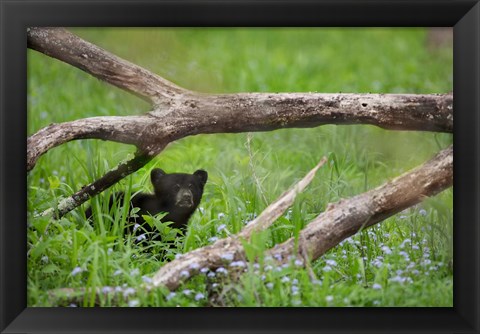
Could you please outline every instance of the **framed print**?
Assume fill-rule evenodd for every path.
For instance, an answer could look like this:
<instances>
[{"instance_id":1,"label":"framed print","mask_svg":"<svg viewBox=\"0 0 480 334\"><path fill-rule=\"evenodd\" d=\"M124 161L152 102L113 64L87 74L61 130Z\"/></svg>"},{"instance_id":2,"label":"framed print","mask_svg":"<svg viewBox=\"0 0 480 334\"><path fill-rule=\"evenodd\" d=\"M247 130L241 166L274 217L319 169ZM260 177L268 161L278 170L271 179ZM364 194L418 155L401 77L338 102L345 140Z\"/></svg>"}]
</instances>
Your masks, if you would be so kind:
<instances>
[{"instance_id":1,"label":"framed print","mask_svg":"<svg viewBox=\"0 0 480 334\"><path fill-rule=\"evenodd\" d=\"M3 333L34 332L202 332L411 331L478 332L478 191L479 33L480 7L476 1L359 2L220 2L212 1L3 2L2 7L2 65L1 274L1 329Z\"/></svg>"}]
</instances>

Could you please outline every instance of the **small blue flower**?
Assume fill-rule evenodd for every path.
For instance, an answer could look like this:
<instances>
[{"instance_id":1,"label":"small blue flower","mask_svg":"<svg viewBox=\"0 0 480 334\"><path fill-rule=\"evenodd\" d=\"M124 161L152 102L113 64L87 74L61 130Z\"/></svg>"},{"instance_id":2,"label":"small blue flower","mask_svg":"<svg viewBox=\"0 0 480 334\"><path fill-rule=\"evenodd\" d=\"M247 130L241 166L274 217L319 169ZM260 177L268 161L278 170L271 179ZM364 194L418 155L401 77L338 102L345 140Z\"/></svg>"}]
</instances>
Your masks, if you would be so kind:
<instances>
[{"instance_id":1,"label":"small blue flower","mask_svg":"<svg viewBox=\"0 0 480 334\"><path fill-rule=\"evenodd\" d=\"M130 274L131 276L135 276L139 274L140 272L138 268L136 268L132 270L131 269Z\"/></svg>"},{"instance_id":2,"label":"small blue flower","mask_svg":"<svg viewBox=\"0 0 480 334\"><path fill-rule=\"evenodd\" d=\"M113 273L114 276L118 276L118 275L122 274L122 270L119 269L117 270Z\"/></svg>"},{"instance_id":3,"label":"small blue flower","mask_svg":"<svg viewBox=\"0 0 480 334\"><path fill-rule=\"evenodd\" d=\"M123 295L125 298L132 294L134 294L136 290L134 288L130 287L128 288L123 291Z\"/></svg>"},{"instance_id":4,"label":"small blue flower","mask_svg":"<svg viewBox=\"0 0 480 334\"><path fill-rule=\"evenodd\" d=\"M182 293L187 296L189 296L192 292L192 290L188 289L184 289Z\"/></svg>"},{"instance_id":5,"label":"small blue flower","mask_svg":"<svg viewBox=\"0 0 480 334\"><path fill-rule=\"evenodd\" d=\"M185 270L182 270L180 273L180 277L184 278L188 278L190 275L189 271Z\"/></svg>"},{"instance_id":6,"label":"small blue flower","mask_svg":"<svg viewBox=\"0 0 480 334\"><path fill-rule=\"evenodd\" d=\"M420 211L419 209L419 214L422 216L426 216L427 215L427 211L425 209L421 209Z\"/></svg>"},{"instance_id":7,"label":"small blue flower","mask_svg":"<svg viewBox=\"0 0 480 334\"><path fill-rule=\"evenodd\" d=\"M139 306L140 303L139 300L131 300L130 302L129 300L128 306L131 307L135 307Z\"/></svg>"},{"instance_id":8,"label":"small blue flower","mask_svg":"<svg viewBox=\"0 0 480 334\"><path fill-rule=\"evenodd\" d=\"M326 301L328 302L332 302L334 298L333 296L329 295L330 296L326 296Z\"/></svg>"},{"instance_id":9,"label":"small blue flower","mask_svg":"<svg viewBox=\"0 0 480 334\"><path fill-rule=\"evenodd\" d=\"M288 276L284 276L281 280L282 283L285 283L290 281L290 278Z\"/></svg>"},{"instance_id":10,"label":"small blue flower","mask_svg":"<svg viewBox=\"0 0 480 334\"><path fill-rule=\"evenodd\" d=\"M195 300L198 301L204 298L205 297L204 294L200 293L197 293L195 296Z\"/></svg>"},{"instance_id":11,"label":"small blue flower","mask_svg":"<svg viewBox=\"0 0 480 334\"><path fill-rule=\"evenodd\" d=\"M230 263L230 266L233 267L246 267L246 263L244 261L238 260L240 261L235 261Z\"/></svg>"},{"instance_id":12,"label":"small blue flower","mask_svg":"<svg viewBox=\"0 0 480 334\"><path fill-rule=\"evenodd\" d=\"M81 267L76 267L72 270L71 275L72 276L74 276L82 272L83 271Z\"/></svg>"},{"instance_id":13,"label":"small blue flower","mask_svg":"<svg viewBox=\"0 0 480 334\"><path fill-rule=\"evenodd\" d=\"M207 240L211 243L213 243L218 240L218 237L214 236L212 237L211 237Z\"/></svg>"},{"instance_id":14,"label":"small blue flower","mask_svg":"<svg viewBox=\"0 0 480 334\"><path fill-rule=\"evenodd\" d=\"M229 272L223 267L219 267L218 269L217 267L216 273L226 274Z\"/></svg>"},{"instance_id":15,"label":"small blue flower","mask_svg":"<svg viewBox=\"0 0 480 334\"><path fill-rule=\"evenodd\" d=\"M149 277L145 275L143 276L142 277L143 282L147 283L148 284L152 283L152 279Z\"/></svg>"},{"instance_id":16,"label":"small blue flower","mask_svg":"<svg viewBox=\"0 0 480 334\"><path fill-rule=\"evenodd\" d=\"M207 273L209 270L209 268L204 267L200 269L200 272L203 273Z\"/></svg>"},{"instance_id":17,"label":"small blue flower","mask_svg":"<svg viewBox=\"0 0 480 334\"><path fill-rule=\"evenodd\" d=\"M388 255L392 253L391 249L387 246L383 246L381 249L384 253Z\"/></svg>"},{"instance_id":18,"label":"small blue flower","mask_svg":"<svg viewBox=\"0 0 480 334\"><path fill-rule=\"evenodd\" d=\"M334 267L338 264L337 263L335 260L327 259L326 262L327 265Z\"/></svg>"},{"instance_id":19,"label":"small blue flower","mask_svg":"<svg viewBox=\"0 0 480 334\"><path fill-rule=\"evenodd\" d=\"M273 290L274 284L272 282L268 282L267 284L266 282L266 287L271 290L272 288Z\"/></svg>"},{"instance_id":20,"label":"small blue flower","mask_svg":"<svg viewBox=\"0 0 480 334\"><path fill-rule=\"evenodd\" d=\"M109 286L106 286L102 288L102 292L105 294L109 293L113 291L113 288Z\"/></svg>"},{"instance_id":21,"label":"small blue flower","mask_svg":"<svg viewBox=\"0 0 480 334\"><path fill-rule=\"evenodd\" d=\"M323 271L328 272L332 271L332 268L328 265L326 265L323 269Z\"/></svg>"},{"instance_id":22,"label":"small blue flower","mask_svg":"<svg viewBox=\"0 0 480 334\"><path fill-rule=\"evenodd\" d=\"M172 299L172 298L176 296L176 293L174 292L170 292L169 295L166 296L166 300L168 301Z\"/></svg>"},{"instance_id":23,"label":"small blue flower","mask_svg":"<svg viewBox=\"0 0 480 334\"><path fill-rule=\"evenodd\" d=\"M303 261L300 259L296 259L294 263L296 266L303 266Z\"/></svg>"},{"instance_id":24,"label":"small blue flower","mask_svg":"<svg viewBox=\"0 0 480 334\"><path fill-rule=\"evenodd\" d=\"M377 290L383 289L382 288L382 286L380 284L376 283L375 283L372 285L372 289Z\"/></svg>"}]
</instances>

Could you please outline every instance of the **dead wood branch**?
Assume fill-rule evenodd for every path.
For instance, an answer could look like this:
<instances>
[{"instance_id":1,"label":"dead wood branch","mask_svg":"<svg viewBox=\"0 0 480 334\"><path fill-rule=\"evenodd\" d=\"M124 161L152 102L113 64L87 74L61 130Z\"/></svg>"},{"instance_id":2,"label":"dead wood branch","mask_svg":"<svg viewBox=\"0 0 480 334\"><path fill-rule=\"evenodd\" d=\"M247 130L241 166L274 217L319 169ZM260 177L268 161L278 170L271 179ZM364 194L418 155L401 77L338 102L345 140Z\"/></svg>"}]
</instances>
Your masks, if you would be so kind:
<instances>
[{"instance_id":1,"label":"dead wood branch","mask_svg":"<svg viewBox=\"0 0 480 334\"><path fill-rule=\"evenodd\" d=\"M29 137L27 141L27 171L31 170L40 156L52 148L72 140L81 139L95 139L110 140L135 145L142 151L154 155L159 153L158 147L164 147L170 142L187 136L199 134L250 132L257 131L269 131L282 128L305 127L314 127L327 124L366 124L375 125L388 129L451 132L453 128L452 95L342 94L298 93L243 93L241 94L209 95L191 95L171 109L158 108L145 115L120 117L112 116L87 118L58 124L52 124Z\"/></svg>"},{"instance_id":2,"label":"dead wood branch","mask_svg":"<svg viewBox=\"0 0 480 334\"><path fill-rule=\"evenodd\" d=\"M286 263L294 258L301 260L303 266L308 266L308 262L316 259L345 239L362 229L378 223L410 206L414 205L450 187L453 183L453 147L450 146L422 165L372 190L349 199L345 199L331 206L311 222L300 233L301 247L296 246L294 237L265 252L279 265ZM151 284L146 284L141 287L147 291L160 286L175 290L186 280L199 273L199 268L207 268L214 270L233 261L244 260L245 256L242 240L248 240L253 233L266 229L292 204L297 194L303 190L313 178L316 171L324 164L324 159L295 186L284 194L238 234L216 241L214 244L197 249L163 266L154 276ZM50 296L57 299L66 294L72 295L71 300L78 300L85 289L68 289L51 290ZM103 293L100 287L97 291L97 296ZM122 293L111 291L111 296Z\"/></svg>"},{"instance_id":3,"label":"dead wood branch","mask_svg":"<svg viewBox=\"0 0 480 334\"><path fill-rule=\"evenodd\" d=\"M428 162L381 186L367 192L339 202L330 209L322 213L300 232L300 239L309 259L314 260L345 239L354 234L359 230L377 223L453 185L453 146L440 152ZM290 197L293 203L295 191L290 191L265 210L252 227L247 226L239 235L220 240L211 245L190 252L184 256L165 265L154 275L153 282L155 286L163 285L172 290L177 288L182 281L182 271L187 271L192 274L192 265L214 269L224 264L226 257L231 261L245 260L244 249L241 240L250 236L253 231L267 228L275 220L281 215L280 206L285 210L288 206L278 204ZM281 258L280 263L285 263L300 252L295 249L295 240L292 238L276 246L268 252L275 259ZM308 175L300 182L306 182Z\"/></svg>"},{"instance_id":4,"label":"dead wood branch","mask_svg":"<svg viewBox=\"0 0 480 334\"><path fill-rule=\"evenodd\" d=\"M453 185L453 145L440 152L426 163L395 179L367 192L337 203L321 214L300 232L300 237L302 241L302 247L306 250L308 258L316 259L343 240L356 233L361 229L368 227L377 223L446 189ZM271 254L284 259L295 252L295 244L292 238L276 246L270 250Z\"/></svg>"},{"instance_id":5,"label":"dead wood branch","mask_svg":"<svg viewBox=\"0 0 480 334\"><path fill-rule=\"evenodd\" d=\"M304 190L313 179L316 173L326 162L327 158L323 157L319 163L301 180L290 189L282 194L275 202L270 205L255 219L250 222L239 234L222 239L217 241L213 244L193 251L186 254L179 259L164 265L154 276L151 284L146 284L142 288L149 290L161 285L165 285L168 289L173 290L177 288L185 277L181 276L182 271L189 273L190 277L198 273L198 269L203 267L213 269L217 268L225 263L226 259L231 257L244 258L242 240L249 240L253 233L266 229L292 205L297 195ZM83 288L74 289L70 288L61 288L49 292L50 297L57 300L62 299L66 299L71 302L76 301L87 291ZM109 296L116 296L123 291L116 291L111 290ZM96 293L97 297L102 294L106 294L100 289L97 289Z\"/></svg>"},{"instance_id":6,"label":"dead wood branch","mask_svg":"<svg viewBox=\"0 0 480 334\"><path fill-rule=\"evenodd\" d=\"M204 133L231 133L253 131L266 131L289 127L313 127L325 124L370 124L388 129L453 132L453 96L436 94L426 95L404 94L332 94L310 93L251 93L215 95L193 92L177 86L145 69L124 60L60 28L29 28L27 35L29 47L75 66L98 78L148 100L153 103L154 109L144 116L118 117L97 117L51 125L39 131L28 139L28 154L27 171L31 170L40 156L53 147L75 139L95 139L110 140L135 145L144 152L155 151L156 146L164 146L169 142L186 136Z\"/></svg>"},{"instance_id":7,"label":"dead wood branch","mask_svg":"<svg viewBox=\"0 0 480 334\"><path fill-rule=\"evenodd\" d=\"M84 187L69 197L60 201L56 208L50 208L41 213L40 216L48 216L57 219L61 218L64 215L82 204L95 195L101 192L142 167L150 161L153 158L138 151L134 158L118 165L117 167L109 171L103 176L87 186Z\"/></svg>"},{"instance_id":8,"label":"dead wood branch","mask_svg":"<svg viewBox=\"0 0 480 334\"><path fill-rule=\"evenodd\" d=\"M270 93L204 94L182 88L147 70L120 58L80 38L61 28L28 28L27 33L28 47L77 67L98 78L143 98L152 104L153 110L145 115L122 117L95 117L57 124L52 124L27 138L27 171L33 169L39 157L50 149L72 140L85 139L101 139L135 145L140 155L151 158L160 153L168 143L190 135L213 133L232 133L258 131L268 131L282 128L301 127L314 127L326 124L371 124L387 129L449 132L453 132L453 96L449 94L416 95L412 94L332 94L310 93ZM143 166L148 159L137 163L131 163L127 173L110 172L99 181L103 187L97 187L95 183L85 186L88 192L79 192L59 204L59 217Z\"/></svg>"}]
</instances>

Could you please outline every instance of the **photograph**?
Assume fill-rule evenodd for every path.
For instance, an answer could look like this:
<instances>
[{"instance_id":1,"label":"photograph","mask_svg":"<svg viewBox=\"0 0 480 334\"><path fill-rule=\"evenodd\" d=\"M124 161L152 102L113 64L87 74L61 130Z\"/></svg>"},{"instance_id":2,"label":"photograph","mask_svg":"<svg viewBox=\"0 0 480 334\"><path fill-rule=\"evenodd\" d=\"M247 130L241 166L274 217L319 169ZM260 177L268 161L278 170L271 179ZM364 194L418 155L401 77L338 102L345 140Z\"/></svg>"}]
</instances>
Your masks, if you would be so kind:
<instances>
[{"instance_id":1,"label":"photograph","mask_svg":"<svg viewBox=\"0 0 480 334\"><path fill-rule=\"evenodd\" d=\"M453 27L26 27L27 137L27 186L26 285L27 307L314 307L319 308L454 307L453 159Z\"/></svg>"}]
</instances>

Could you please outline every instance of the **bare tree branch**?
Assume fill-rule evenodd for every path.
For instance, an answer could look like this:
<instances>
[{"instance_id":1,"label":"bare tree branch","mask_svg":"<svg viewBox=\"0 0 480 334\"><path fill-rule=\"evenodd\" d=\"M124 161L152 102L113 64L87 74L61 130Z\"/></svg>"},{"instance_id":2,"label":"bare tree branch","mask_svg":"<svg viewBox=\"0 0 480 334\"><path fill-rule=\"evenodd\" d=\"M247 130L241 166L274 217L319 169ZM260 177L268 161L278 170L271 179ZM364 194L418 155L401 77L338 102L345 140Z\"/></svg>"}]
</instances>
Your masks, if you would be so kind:
<instances>
[{"instance_id":1,"label":"bare tree branch","mask_svg":"<svg viewBox=\"0 0 480 334\"><path fill-rule=\"evenodd\" d=\"M449 187L453 184L453 146L440 152L428 162L381 186L352 198L341 201L326 211L322 213L301 231L299 239L303 241L302 245L306 250L308 258L312 260L316 259L330 249L359 230L377 223ZM197 273L191 269L193 264L212 269L217 268L225 263L228 254L228 260L245 260L245 255L241 239L251 235L252 229L247 226L239 235L219 240L213 244L193 251L186 254L182 257L163 266L153 277L153 286L163 285L172 290L177 288L184 278L181 273L186 270L192 275ZM281 206L279 203L289 197L293 201L295 191L289 190L290 194L283 195L278 201L267 208L255 224L260 229L266 229L282 212L280 206L285 210L288 206ZM285 263L300 252L295 249L295 239L291 238L285 242L272 248L268 253L281 263Z\"/></svg>"},{"instance_id":2,"label":"bare tree branch","mask_svg":"<svg viewBox=\"0 0 480 334\"><path fill-rule=\"evenodd\" d=\"M301 249L296 249L294 237L276 246L265 253L280 265L295 258L303 260L302 265L307 266L309 261L316 259L345 239L362 229L380 222L400 211L448 188L453 184L453 147L450 146L422 165L368 192L341 201L331 206L311 222L300 233ZM232 261L245 260L245 255L242 240L248 240L253 233L266 229L292 204L297 194L303 190L313 178L315 173L325 162L325 157L319 164L291 189L284 194L238 234L219 240L213 244L192 251L162 267L153 277L151 284L144 284L141 288L148 291L160 286L164 286L171 290L175 290L185 281L199 273L198 268L208 268L213 270ZM74 289L67 288L50 291L49 295L56 299L81 300L86 288ZM113 298L122 292L109 291L109 296ZM96 292L97 297L106 293L99 288ZM301 254L304 250L308 254Z\"/></svg>"},{"instance_id":3,"label":"bare tree branch","mask_svg":"<svg viewBox=\"0 0 480 334\"><path fill-rule=\"evenodd\" d=\"M305 127L314 127L326 124L369 124L388 129L450 132L453 130L452 95L337 94L283 93L276 94L248 93L240 94L210 95L191 95L172 110L156 109L146 115L119 117L115 116L87 118L58 124L52 124L29 137L27 144L27 171L31 170L40 156L51 148L76 139L96 139L109 140L136 145L141 151L159 154L157 146L164 146L170 142L190 135L218 133L234 133L256 131L268 131L282 128Z\"/></svg>"},{"instance_id":4,"label":"bare tree branch","mask_svg":"<svg viewBox=\"0 0 480 334\"><path fill-rule=\"evenodd\" d=\"M325 124L369 124L388 129L449 132L453 132L453 97L450 93L445 95L383 94L330 94L308 93L248 93L215 95L198 93L181 88L149 71L126 61L80 38L61 28L29 28L27 34L29 47L75 66L98 78L152 102L154 108L148 115L124 117L97 117L50 125L28 138L27 155L27 171L31 170L40 156L52 148L74 139L95 139L110 140L135 145L142 151L158 155L158 146L163 147L169 142L186 136L204 133L232 133L254 131L265 131L290 127L314 127Z\"/></svg>"},{"instance_id":5,"label":"bare tree branch","mask_svg":"<svg viewBox=\"0 0 480 334\"><path fill-rule=\"evenodd\" d=\"M440 152L433 158L424 164L412 170L381 186L347 200L343 200L332 206L316 218L300 232L300 238L304 241L302 245L311 259L316 259L343 240L356 233L361 229L368 227L377 223L446 189L453 185L453 145ZM292 238L274 247L269 252L283 258L295 252L295 244Z\"/></svg>"},{"instance_id":6,"label":"bare tree branch","mask_svg":"<svg viewBox=\"0 0 480 334\"><path fill-rule=\"evenodd\" d=\"M114 169L109 171L103 176L87 186L85 186L74 194L67 198L60 201L56 208L50 208L41 213L40 216L49 216L58 219L67 213L84 203L92 197L96 195L142 167L150 161L154 157L137 152L134 158L126 162L120 164Z\"/></svg>"},{"instance_id":7,"label":"bare tree branch","mask_svg":"<svg viewBox=\"0 0 480 334\"><path fill-rule=\"evenodd\" d=\"M289 190L284 193L273 203L264 210L257 218L252 221L237 235L220 240L211 245L193 251L185 255L179 260L174 261L165 265L154 277L151 284L145 284L142 288L149 290L154 288L159 285L165 285L172 290L177 288L183 279L179 273L186 270L193 275L198 273L198 268L204 267L215 268L220 266L225 262L223 255L227 254L230 256L229 251L243 253L243 248L240 240L250 240L252 233L267 229L288 207L292 205L297 195L304 190L313 179L316 173L328 160L324 156L319 163L301 180ZM82 296L87 290L83 288L76 289L64 288L53 290L48 294L53 298L58 299L67 295L68 301L73 301ZM97 288L96 295L106 294ZM195 269L190 268L192 263L196 264ZM111 296L115 296L115 291L110 291ZM208 256L204 255L208 252Z\"/></svg>"},{"instance_id":8,"label":"bare tree branch","mask_svg":"<svg viewBox=\"0 0 480 334\"><path fill-rule=\"evenodd\" d=\"M52 124L30 136L27 141L27 171L33 169L39 157L52 148L72 140L85 139L102 139L135 145L140 155L146 158L128 162L128 173L118 173L123 167L113 170L99 180L85 187L88 191L81 190L58 205L58 216L64 214L141 167L171 142L187 136L205 133L232 133L256 131L267 131L281 128L302 127L314 127L325 124L369 124L388 129L453 132L453 96L449 94L442 95L382 94L265 93L215 94L204 94L184 89L136 65L122 59L80 38L61 28L28 28L27 33L28 47L75 66L100 79L134 94L150 102L153 107L152 111L144 115L124 117L95 117L58 124Z\"/></svg>"}]
</instances>

